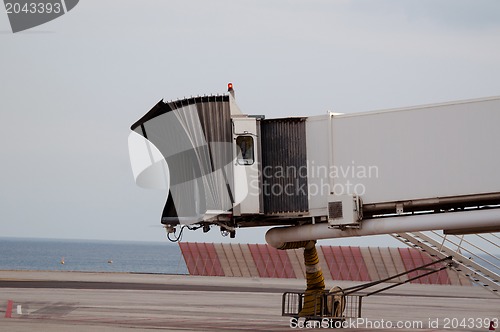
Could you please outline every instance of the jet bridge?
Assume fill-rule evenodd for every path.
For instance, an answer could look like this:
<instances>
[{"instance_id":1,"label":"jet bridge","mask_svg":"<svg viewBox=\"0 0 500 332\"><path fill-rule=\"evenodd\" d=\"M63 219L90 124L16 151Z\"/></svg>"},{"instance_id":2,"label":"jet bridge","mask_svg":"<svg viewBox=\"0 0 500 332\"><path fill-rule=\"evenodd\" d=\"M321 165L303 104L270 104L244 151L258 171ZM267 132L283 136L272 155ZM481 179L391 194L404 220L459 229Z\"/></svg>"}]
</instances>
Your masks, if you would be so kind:
<instances>
[{"instance_id":1,"label":"jet bridge","mask_svg":"<svg viewBox=\"0 0 500 332\"><path fill-rule=\"evenodd\" d=\"M498 173L500 133L497 127L500 122L500 97L495 97L398 109L349 114L329 113L317 116L271 119L242 113L236 104L232 84L228 94L188 98L170 102L160 101L132 126L133 134L130 140L132 165L137 183L144 186L168 182L169 193L160 221L172 231L177 225L188 225L192 228L203 227L206 232L213 224L234 235L237 227L272 226L308 226L295 233L306 234L306 229L322 228L346 230L359 229L362 236L369 227L361 225L368 220L391 216L428 220L420 215L454 213L453 217L436 216L435 221L453 219L459 215L467 216L467 220L456 224L434 224L434 228L460 231L466 228L468 232L500 230L500 212L484 212L492 216L493 222L476 222L472 209L498 206L500 202L500 177Z\"/></svg>"},{"instance_id":2,"label":"jet bridge","mask_svg":"<svg viewBox=\"0 0 500 332\"><path fill-rule=\"evenodd\" d=\"M131 127L133 132L128 140L133 171L137 184L147 187L163 187L169 191L161 218L171 240L179 240L184 229L203 229L206 233L213 226L220 227L221 233L235 237L238 227L279 226L269 230L266 235L267 242L274 247L285 249L291 244L331 238L388 234L403 234L442 230L447 234L491 233L500 232L500 155L497 150L500 143L500 97L494 97L396 109L349 114L327 113L322 115L272 119L242 113L235 102L233 86L229 84L227 94L186 98L174 101L160 101ZM488 279L498 284L498 276L494 276ZM417 241L413 236L406 241Z\"/></svg>"}]
</instances>

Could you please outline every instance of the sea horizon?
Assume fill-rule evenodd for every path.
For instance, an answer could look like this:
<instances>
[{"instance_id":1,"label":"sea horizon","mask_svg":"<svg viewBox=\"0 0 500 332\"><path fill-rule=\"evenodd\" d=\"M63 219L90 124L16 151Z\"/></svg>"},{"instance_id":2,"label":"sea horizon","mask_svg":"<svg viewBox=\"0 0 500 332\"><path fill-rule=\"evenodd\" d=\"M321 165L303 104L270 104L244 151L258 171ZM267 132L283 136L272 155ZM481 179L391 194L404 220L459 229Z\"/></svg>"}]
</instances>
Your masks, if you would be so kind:
<instances>
[{"instance_id":1,"label":"sea horizon","mask_svg":"<svg viewBox=\"0 0 500 332\"><path fill-rule=\"evenodd\" d=\"M6 240L27 240L54 241L89 242L104 242L127 243L142 243L146 244L150 243L157 244L165 244L170 245L177 246L178 244L165 239L165 241L155 240L151 241L145 240L131 240L109 239L94 239L72 238L61 238L53 237L55 238L47 237L30 237L8 236L0 236L0 241L5 239Z\"/></svg>"},{"instance_id":2,"label":"sea horizon","mask_svg":"<svg viewBox=\"0 0 500 332\"><path fill-rule=\"evenodd\" d=\"M7 237L0 237L0 270L64 271L99 272L159 273L164 274L187 274L187 269L178 245L170 242L140 241L102 240L31 238Z\"/></svg>"}]
</instances>

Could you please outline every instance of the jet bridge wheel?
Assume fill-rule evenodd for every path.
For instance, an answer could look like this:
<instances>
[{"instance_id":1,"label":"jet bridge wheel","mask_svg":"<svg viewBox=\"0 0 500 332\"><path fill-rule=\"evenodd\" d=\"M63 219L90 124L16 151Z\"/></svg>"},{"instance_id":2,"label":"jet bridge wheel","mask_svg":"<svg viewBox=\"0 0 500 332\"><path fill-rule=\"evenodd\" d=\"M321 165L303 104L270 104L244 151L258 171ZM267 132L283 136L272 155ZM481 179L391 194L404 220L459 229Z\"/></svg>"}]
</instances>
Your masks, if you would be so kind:
<instances>
[{"instance_id":1,"label":"jet bridge wheel","mask_svg":"<svg viewBox=\"0 0 500 332\"><path fill-rule=\"evenodd\" d=\"M343 289L338 286L336 286L330 289L330 293L334 294L327 296L327 304L328 314L332 317L338 318L342 317L344 311L346 306L346 300Z\"/></svg>"}]
</instances>

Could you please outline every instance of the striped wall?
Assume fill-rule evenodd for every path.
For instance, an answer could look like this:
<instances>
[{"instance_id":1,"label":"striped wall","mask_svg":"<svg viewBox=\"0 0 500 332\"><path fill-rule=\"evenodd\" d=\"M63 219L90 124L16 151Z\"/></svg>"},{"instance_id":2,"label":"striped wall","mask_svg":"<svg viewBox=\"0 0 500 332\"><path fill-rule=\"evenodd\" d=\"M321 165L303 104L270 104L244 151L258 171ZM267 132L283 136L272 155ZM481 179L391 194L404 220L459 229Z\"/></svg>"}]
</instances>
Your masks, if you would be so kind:
<instances>
[{"instance_id":1,"label":"striped wall","mask_svg":"<svg viewBox=\"0 0 500 332\"><path fill-rule=\"evenodd\" d=\"M199 243L181 242L179 245L190 275L207 276L280 278L305 278L305 271L303 255L303 249L289 250L278 250L266 244L241 244L237 243L227 244ZM345 280L366 282L380 280L415 268L424 264L432 262L432 258L419 250L411 248L391 248L369 247L335 246L317 246L322 269L326 280ZM454 271L447 269L435 274L411 281L411 283L430 284L470 285L469 280ZM426 272L417 271L399 278L400 282Z\"/></svg>"}]
</instances>

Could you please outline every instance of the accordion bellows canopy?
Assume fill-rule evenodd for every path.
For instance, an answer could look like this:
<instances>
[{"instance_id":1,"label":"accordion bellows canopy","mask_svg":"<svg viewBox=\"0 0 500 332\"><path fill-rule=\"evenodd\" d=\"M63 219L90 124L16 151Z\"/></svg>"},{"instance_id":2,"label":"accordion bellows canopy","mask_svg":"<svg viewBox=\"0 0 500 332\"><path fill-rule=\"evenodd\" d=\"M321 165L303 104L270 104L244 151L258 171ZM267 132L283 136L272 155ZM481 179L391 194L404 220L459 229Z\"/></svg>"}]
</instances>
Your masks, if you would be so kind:
<instances>
[{"instance_id":1,"label":"accordion bellows canopy","mask_svg":"<svg viewBox=\"0 0 500 332\"><path fill-rule=\"evenodd\" d=\"M232 208L233 198L233 179L231 166L233 157L229 99L228 95L198 97L169 102L161 101L132 126L132 130L142 136L154 145L165 159L170 174L169 192L162 216L162 222L172 224L182 223L187 224L201 221L207 210L227 211Z\"/></svg>"}]
</instances>

